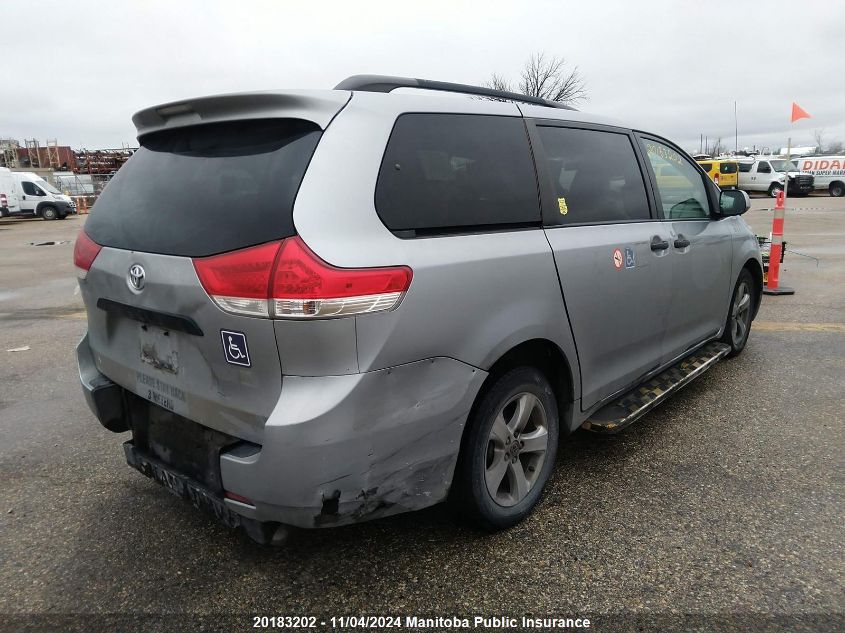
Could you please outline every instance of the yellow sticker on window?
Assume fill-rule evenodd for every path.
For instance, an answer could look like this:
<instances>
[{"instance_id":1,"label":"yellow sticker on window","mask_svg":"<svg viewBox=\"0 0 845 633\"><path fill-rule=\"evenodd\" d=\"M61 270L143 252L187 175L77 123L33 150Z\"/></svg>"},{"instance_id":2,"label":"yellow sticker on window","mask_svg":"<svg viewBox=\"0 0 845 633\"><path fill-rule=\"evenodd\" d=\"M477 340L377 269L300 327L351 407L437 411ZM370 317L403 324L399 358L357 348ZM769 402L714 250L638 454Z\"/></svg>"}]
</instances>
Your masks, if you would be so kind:
<instances>
[{"instance_id":1,"label":"yellow sticker on window","mask_svg":"<svg viewBox=\"0 0 845 633\"><path fill-rule=\"evenodd\" d=\"M562 215L566 215L568 213L568 209L566 201L564 197L560 197L559 199L558 197L559 210Z\"/></svg>"}]
</instances>

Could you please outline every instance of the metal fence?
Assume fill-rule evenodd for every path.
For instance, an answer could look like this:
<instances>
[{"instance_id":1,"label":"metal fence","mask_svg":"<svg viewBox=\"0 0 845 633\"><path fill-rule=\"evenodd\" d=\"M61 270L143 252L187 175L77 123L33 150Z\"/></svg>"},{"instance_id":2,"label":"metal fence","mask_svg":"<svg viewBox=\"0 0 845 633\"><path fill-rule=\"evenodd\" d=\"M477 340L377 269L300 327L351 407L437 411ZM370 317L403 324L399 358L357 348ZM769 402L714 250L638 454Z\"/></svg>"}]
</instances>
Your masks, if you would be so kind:
<instances>
[{"instance_id":1,"label":"metal fence","mask_svg":"<svg viewBox=\"0 0 845 633\"><path fill-rule=\"evenodd\" d=\"M98 197L100 194L113 175L61 173L57 172L53 174L53 179L57 188L67 195L75 196Z\"/></svg>"}]
</instances>

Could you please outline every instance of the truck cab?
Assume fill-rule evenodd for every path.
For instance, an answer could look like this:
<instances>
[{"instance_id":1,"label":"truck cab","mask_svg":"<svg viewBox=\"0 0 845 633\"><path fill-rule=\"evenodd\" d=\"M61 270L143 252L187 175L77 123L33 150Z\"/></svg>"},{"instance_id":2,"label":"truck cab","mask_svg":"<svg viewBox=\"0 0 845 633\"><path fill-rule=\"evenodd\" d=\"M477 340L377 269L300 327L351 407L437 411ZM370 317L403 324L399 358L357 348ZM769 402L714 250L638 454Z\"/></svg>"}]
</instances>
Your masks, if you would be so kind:
<instances>
[{"instance_id":1,"label":"truck cab","mask_svg":"<svg viewBox=\"0 0 845 633\"><path fill-rule=\"evenodd\" d=\"M68 196L63 194L51 184L33 172L12 172L14 187L18 202L17 211L10 211L10 214L23 215L33 215L47 220L62 219L77 212L75 202Z\"/></svg>"},{"instance_id":2,"label":"truck cab","mask_svg":"<svg viewBox=\"0 0 845 633\"><path fill-rule=\"evenodd\" d=\"M788 179L788 195L806 196L814 190L814 178L812 174L799 171L795 162L772 156L767 156L748 161L739 161L738 188L747 191L765 192L773 198L783 191Z\"/></svg>"}]
</instances>

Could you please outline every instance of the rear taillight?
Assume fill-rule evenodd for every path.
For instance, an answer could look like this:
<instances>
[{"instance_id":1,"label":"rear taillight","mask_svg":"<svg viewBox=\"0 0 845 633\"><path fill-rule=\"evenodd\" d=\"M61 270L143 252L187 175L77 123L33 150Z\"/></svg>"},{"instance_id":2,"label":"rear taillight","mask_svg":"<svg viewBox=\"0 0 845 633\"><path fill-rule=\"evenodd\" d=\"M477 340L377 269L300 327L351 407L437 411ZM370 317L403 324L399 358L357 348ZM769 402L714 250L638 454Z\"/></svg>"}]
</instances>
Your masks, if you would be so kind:
<instances>
[{"instance_id":1,"label":"rear taillight","mask_svg":"<svg viewBox=\"0 0 845 633\"><path fill-rule=\"evenodd\" d=\"M348 316L390 310L398 305L410 285L412 277L412 269L402 266L394 267L353 269L333 267L313 253L298 236L284 240L220 255L194 260L196 271L204 288L220 308L228 312L258 317L304 319Z\"/></svg>"},{"instance_id":2,"label":"rear taillight","mask_svg":"<svg viewBox=\"0 0 845 633\"><path fill-rule=\"evenodd\" d=\"M77 276L81 279L85 279L90 268L100 251L102 247L96 243L82 230L78 235L74 247L74 263L77 269Z\"/></svg>"},{"instance_id":3,"label":"rear taillight","mask_svg":"<svg viewBox=\"0 0 845 633\"><path fill-rule=\"evenodd\" d=\"M201 283L206 291L224 311L251 316L269 317L268 291L273 264L279 251L280 242L272 242L267 244L214 256L192 260Z\"/></svg>"}]
</instances>

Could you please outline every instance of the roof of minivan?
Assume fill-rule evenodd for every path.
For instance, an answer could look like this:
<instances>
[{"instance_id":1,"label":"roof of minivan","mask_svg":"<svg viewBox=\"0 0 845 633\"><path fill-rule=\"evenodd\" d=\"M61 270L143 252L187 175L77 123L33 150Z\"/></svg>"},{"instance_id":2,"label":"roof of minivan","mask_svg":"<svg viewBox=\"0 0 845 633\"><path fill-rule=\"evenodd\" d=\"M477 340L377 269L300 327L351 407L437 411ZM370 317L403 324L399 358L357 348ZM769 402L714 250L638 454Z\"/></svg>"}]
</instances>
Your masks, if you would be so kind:
<instances>
[{"instance_id":1,"label":"roof of minivan","mask_svg":"<svg viewBox=\"0 0 845 633\"><path fill-rule=\"evenodd\" d=\"M139 138L152 132L200 124L247 119L283 117L310 120L325 129L337 113L354 97L359 104L364 101L378 107L405 112L443 111L520 116L542 119L570 121L630 128L620 121L574 110L492 99L458 93L435 92L422 89L400 88L392 93L336 90L284 90L235 93L191 98L153 106L139 111L132 117Z\"/></svg>"}]
</instances>

